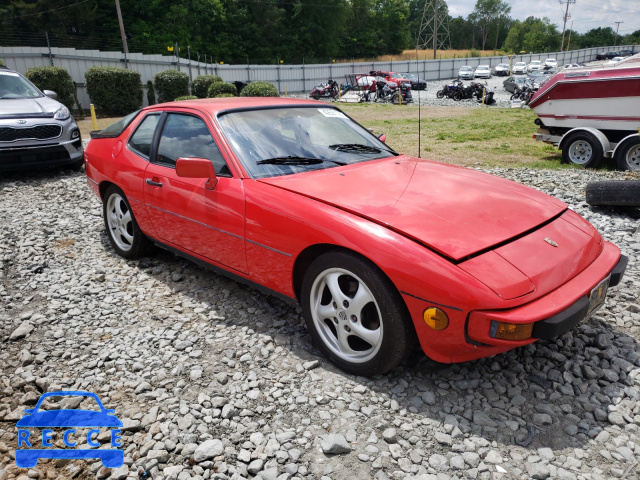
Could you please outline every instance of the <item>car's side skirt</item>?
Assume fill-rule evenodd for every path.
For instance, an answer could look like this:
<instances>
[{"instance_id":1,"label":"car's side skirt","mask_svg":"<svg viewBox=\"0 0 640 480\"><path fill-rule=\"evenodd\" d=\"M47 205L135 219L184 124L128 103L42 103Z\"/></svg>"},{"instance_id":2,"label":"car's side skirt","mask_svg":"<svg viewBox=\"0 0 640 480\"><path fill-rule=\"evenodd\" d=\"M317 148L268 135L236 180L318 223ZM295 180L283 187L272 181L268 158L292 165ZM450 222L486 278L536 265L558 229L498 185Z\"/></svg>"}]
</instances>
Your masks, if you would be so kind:
<instances>
[{"instance_id":1,"label":"car's side skirt","mask_svg":"<svg viewBox=\"0 0 640 480\"><path fill-rule=\"evenodd\" d=\"M192 255L174 247L159 241L151 237L147 238L159 247L171 252L196 264L223 275L233 280L258 290L264 293L278 298L288 303L296 305L299 304L297 299L266 287L247 278L236 274L222 267L215 265L196 256Z\"/></svg>"}]
</instances>

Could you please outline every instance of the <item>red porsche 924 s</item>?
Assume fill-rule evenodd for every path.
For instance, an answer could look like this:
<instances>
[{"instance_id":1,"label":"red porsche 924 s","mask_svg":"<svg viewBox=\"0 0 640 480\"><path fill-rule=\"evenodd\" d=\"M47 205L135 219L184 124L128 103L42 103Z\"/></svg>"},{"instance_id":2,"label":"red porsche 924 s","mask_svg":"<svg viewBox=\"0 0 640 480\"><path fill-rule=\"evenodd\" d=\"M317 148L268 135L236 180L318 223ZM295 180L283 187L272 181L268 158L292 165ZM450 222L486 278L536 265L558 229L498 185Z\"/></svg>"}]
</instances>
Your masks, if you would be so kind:
<instances>
[{"instance_id":1,"label":"red porsche 924 s","mask_svg":"<svg viewBox=\"0 0 640 480\"><path fill-rule=\"evenodd\" d=\"M561 201L526 186L468 169L401 155L338 109L317 101L274 98L228 98L173 102L145 108L94 134L84 154L88 183L102 202L106 229L114 250L128 260L142 255L151 243L302 305L309 331L325 355L344 370L361 376L383 373L395 366L420 342L423 352L437 362L461 362L488 356L565 333L604 303L607 289L619 283L628 262L615 245L605 241L593 227Z\"/></svg>"}]
</instances>

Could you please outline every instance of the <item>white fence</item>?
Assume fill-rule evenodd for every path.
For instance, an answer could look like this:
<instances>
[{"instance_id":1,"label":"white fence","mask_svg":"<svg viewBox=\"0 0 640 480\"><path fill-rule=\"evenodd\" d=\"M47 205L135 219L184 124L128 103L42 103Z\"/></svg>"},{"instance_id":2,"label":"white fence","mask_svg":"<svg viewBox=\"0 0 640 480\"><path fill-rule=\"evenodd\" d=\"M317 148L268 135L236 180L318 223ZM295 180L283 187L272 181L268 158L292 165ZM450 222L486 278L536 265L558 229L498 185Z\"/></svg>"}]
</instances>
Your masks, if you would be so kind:
<instances>
[{"instance_id":1,"label":"white fence","mask_svg":"<svg viewBox=\"0 0 640 480\"><path fill-rule=\"evenodd\" d=\"M143 86L159 72L170 68L187 72L191 78L207 74L215 74L230 82L239 81L243 82L266 81L273 83L281 93L309 92L314 86L331 78L343 84L346 75L374 70L415 73L424 80L431 81L454 78L462 65L474 67L483 64L494 66L500 63L510 63L507 56L464 58L435 60L316 64L284 65L214 64L161 55L128 54L126 61L123 52L104 52L96 50L77 50L73 48L21 47L0 47L0 57L11 68L23 73L30 67L52 65L64 67L70 74L77 86L79 101L86 110L91 102L86 92L84 74L87 69L93 66L122 66L140 72ZM625 45L613 47L602 47L542 54L525 54L516 56L513 62L556 58L559 64L593 61L597 53L625 49L640 52L640 46ZM142 98L146 106L146 94Z\"/></svg>"}]
</instances>

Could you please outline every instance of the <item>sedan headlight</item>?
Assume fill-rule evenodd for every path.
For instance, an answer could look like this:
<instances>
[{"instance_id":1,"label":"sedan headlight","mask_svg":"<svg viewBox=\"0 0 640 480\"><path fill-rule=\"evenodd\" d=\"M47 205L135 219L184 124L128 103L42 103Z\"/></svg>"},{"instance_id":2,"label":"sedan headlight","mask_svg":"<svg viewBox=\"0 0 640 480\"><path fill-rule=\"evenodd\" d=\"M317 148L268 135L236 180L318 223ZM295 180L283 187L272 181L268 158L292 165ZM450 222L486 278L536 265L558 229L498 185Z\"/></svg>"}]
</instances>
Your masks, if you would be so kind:
<instances>
[{"instance_id":1,"label":"sedan headlight","mask_svg":"<svg viewBox=\"0 0 640 480\"><path fill-rule=\"evenodd\" d=\"M70 112L67 107L62 106L62 107L57 110L54 114L54 119L59 120L65 120L69 118L70 116Z\"/></svg>"}]
</instances>

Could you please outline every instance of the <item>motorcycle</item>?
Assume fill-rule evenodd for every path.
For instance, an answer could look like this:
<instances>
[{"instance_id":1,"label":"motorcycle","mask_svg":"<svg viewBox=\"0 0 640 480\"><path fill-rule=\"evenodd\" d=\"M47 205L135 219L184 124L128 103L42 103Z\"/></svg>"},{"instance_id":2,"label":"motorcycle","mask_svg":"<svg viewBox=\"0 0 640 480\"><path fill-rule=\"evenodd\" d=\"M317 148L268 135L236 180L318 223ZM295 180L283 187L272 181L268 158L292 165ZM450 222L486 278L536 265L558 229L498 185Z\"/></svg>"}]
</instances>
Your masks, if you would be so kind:
<instances>
[{"instance_id":1,"label":"motorcycle","mask_svg":"<svg viewBox=\"0 0 640 480\"><path fill-rule=\"evenodd\" d=\"M323 98L331 98L335 99L338 95L338 83L330 78L327 83L322 83L318 85L314 88L310 94L310 97L316 100Z\"/></svg>"},{"instance_id":2,"label":"motorcycle","mask_svg":"<svg viewBox=\"0 0 640 480\"><path fill-rule=\"evenodd\" d=\"M459 80L455 80L452 84L445 84L442 89L436 92L436 96L440 99L446 97L453 99L456 93L461 87L462 89L463 82Z\"/></svg>"},{"instance_id":3,"label":"motorcycle","mask_svg":"<svg viewBox=\"0 0 640 480\"><path fill-rule=\"evenodd\" d=\"M376 90L373 98L374 102L388 102L396 104L401 103L399 102L406 103L412 102L411 88L409 84L404 82L399 84L389 82L385 82L378 80L376 83Z\"/></svg>"}]
</instances>

